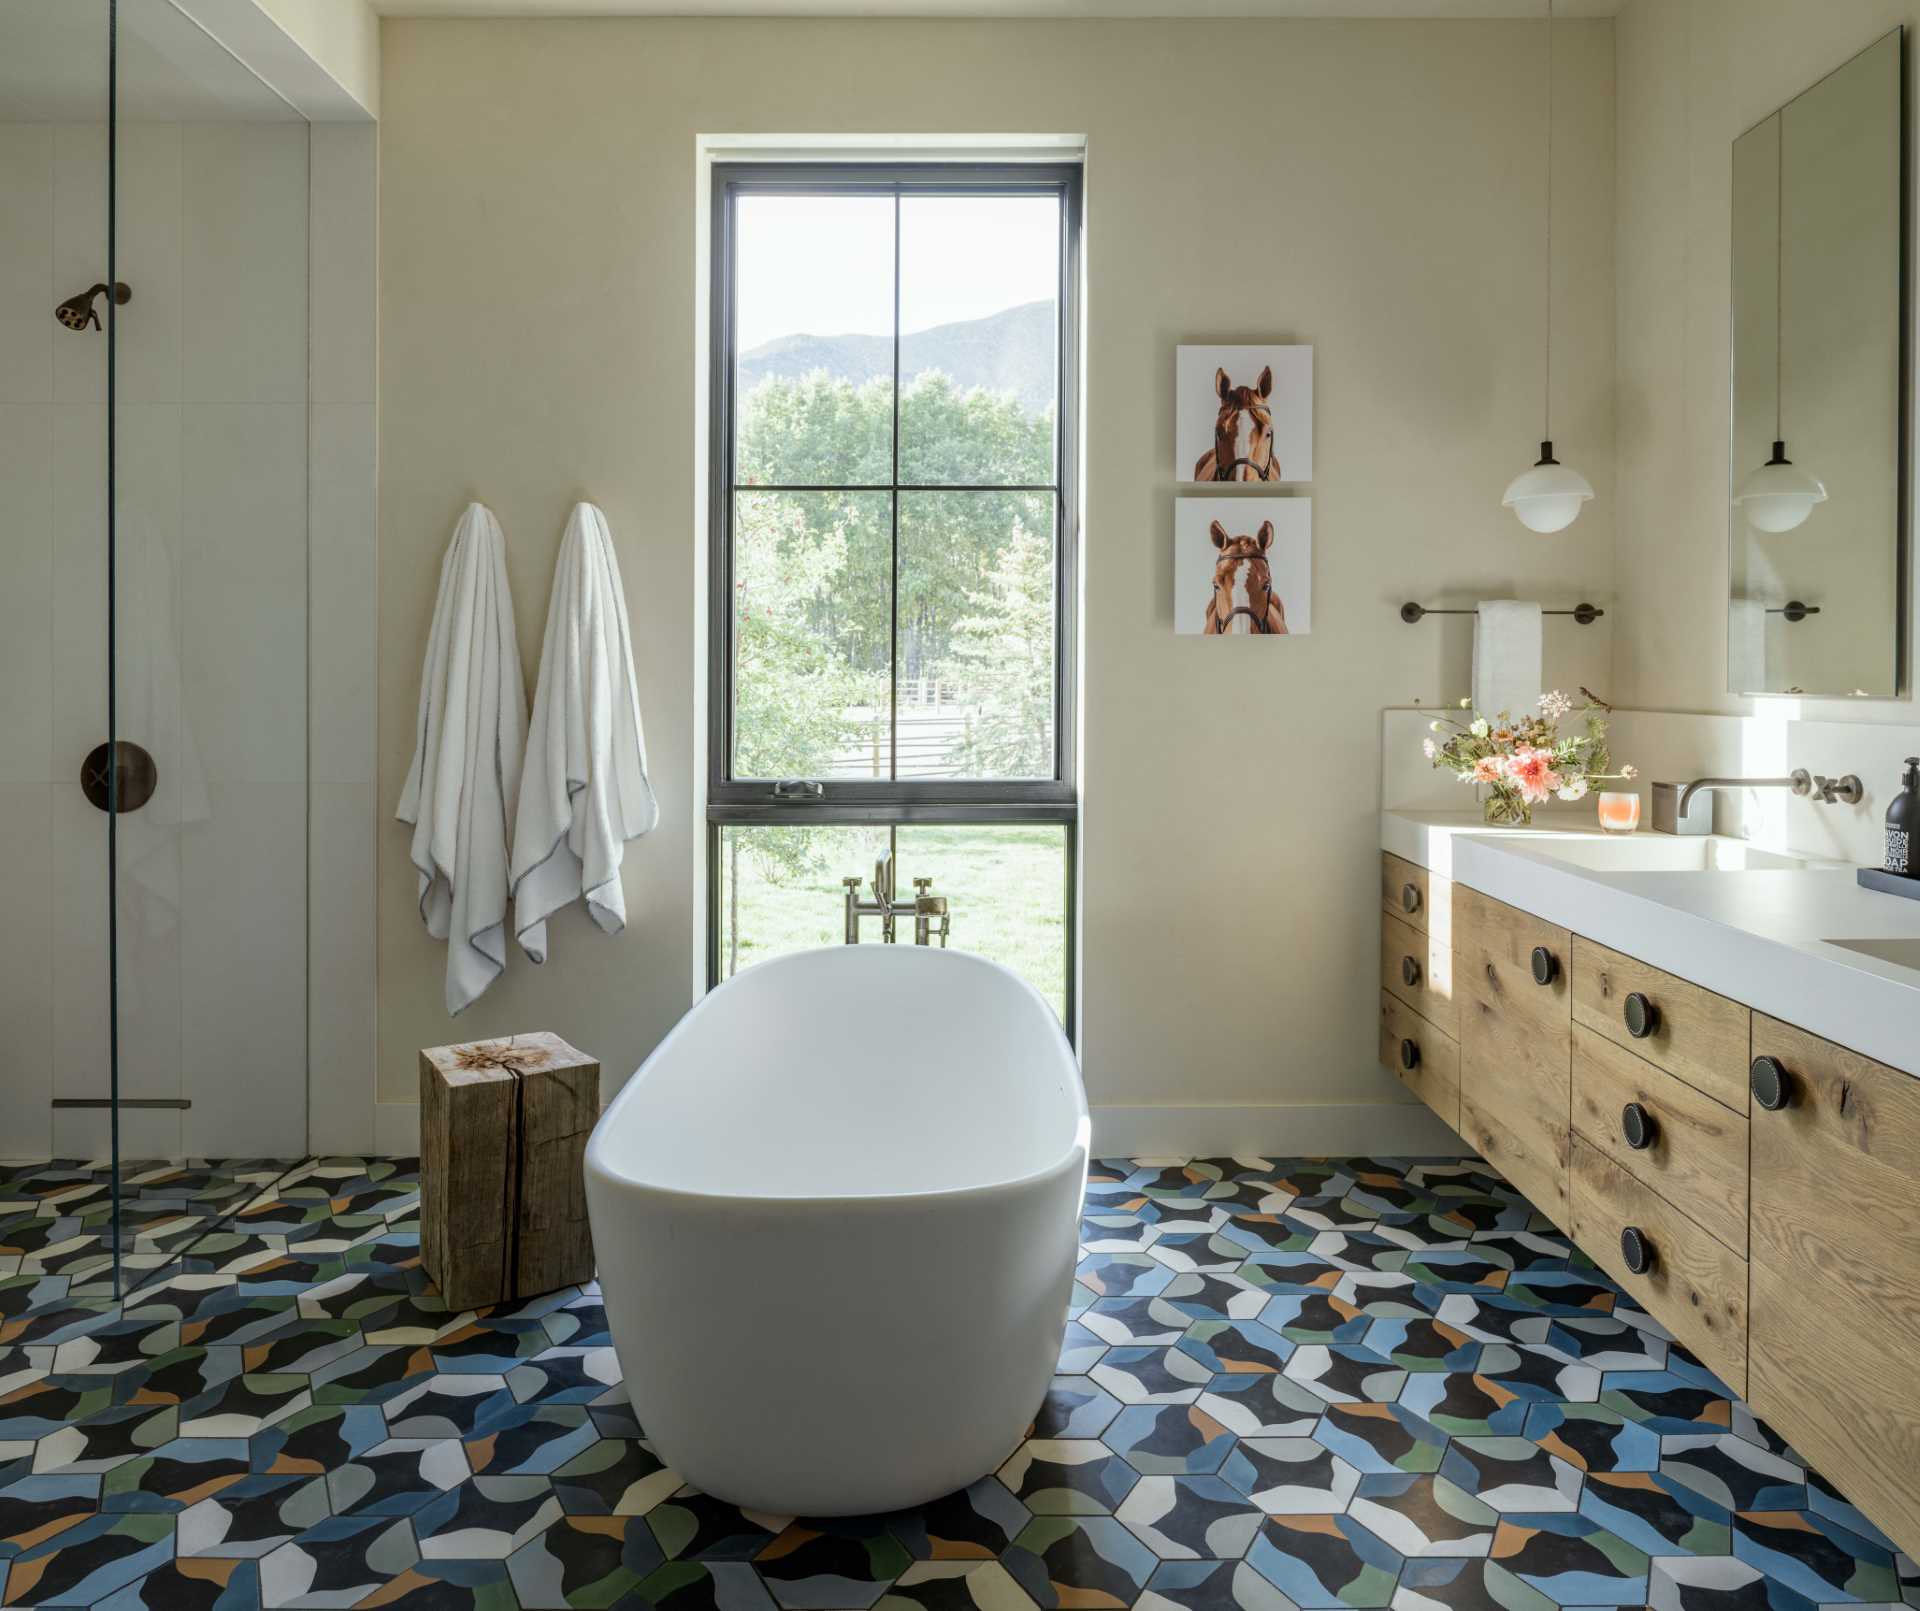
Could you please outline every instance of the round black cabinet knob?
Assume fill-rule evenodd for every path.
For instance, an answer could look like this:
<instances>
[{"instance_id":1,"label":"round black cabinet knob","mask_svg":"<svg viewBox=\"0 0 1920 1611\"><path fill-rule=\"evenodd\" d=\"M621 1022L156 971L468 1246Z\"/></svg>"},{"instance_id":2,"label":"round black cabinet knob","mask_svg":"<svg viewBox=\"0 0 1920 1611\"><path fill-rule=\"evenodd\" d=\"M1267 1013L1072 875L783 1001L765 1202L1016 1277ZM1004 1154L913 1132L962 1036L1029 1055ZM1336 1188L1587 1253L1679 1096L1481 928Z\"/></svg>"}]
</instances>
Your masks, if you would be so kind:
<instances>
[{"instance_id":1,"label":"round black cabinet knob","mask_svg":"<svg viewBox=\"0 0 1920 1611\"><path fill-rule=\"evenodd\" d=\"M1403 956L1401 968L1403 982L1407 987L1412 988L1418 984L1421 976L1420 964L1413 956Z\"/></svg>"},{"instance_id":2,"label":"round black cabinet knob","mask_svg":"<svg viewBox=\"0 0 1920 1611\"><path fill-rule=\"evenodd\" d=\"M1404 883L1401 893L1401 902L1403 909L1409 913L1417 911L1421 903L1421 892L1413 882Z\"/></svg>"},{"instance_id":3,"label":"round black cabinet knob","mask_svg":"<svg viewBox=\"0 0 1920 1611\"><path fill-rule=\"evenodd\" d=\"M1620 1244L1622 1259L1630 1273L1638 1276L1647 1274L1654 1267L1655 1257L1652 1245L1646 1236L1637 1226L1627 1226L1621 1231Z\"/></svg>"},{"instance_id":4,"label":"round black cabinet knob","mask_svg":"<svg viewBox=\"0 0 1920 1611\"><path fill-rule=\"evenodd\" d=\"M1399 1055L1402 1068L1410 1072L1419 1066L1420 1060L1420 1050L1416 1042L1410 1039L1403 1039L1400 1044Z\"/></svg>"},{"instance_id":5,"label":"round black cabinet knob","mask_svg":"<svg viewBox=\"0 0 1920 1611\"><path fill-rule=\"evenodd\" d=\"M1754 1059L1750 1068L1750 1089L1755 1103L1765 1111L1778 1111L1789 1106L1793 1098L1793 1080L1788 1070L1775 1057L1763 1055Z\"/></svg>"},{"instance_id":6,"label":"round black cabinet knob","mask_svg":"<svg viewBox=\"0 0 1920 1611\"><path fill-rule=\"evenodd\" d=\"M1660 1016L1658 1007L1642 992L1632 992L1625 999L1623 1014L1625 1023L1630 1035L1636 1038L1648 1038L1659 1028Z\"/></svg>"},{"instance_id":7,"label":"round black cabinet knob","mask_svg":"<svg viewBox=\"0 0 1920 1611\"><path fill-rule=\"evenodd\" d=\"M1623 1107L1621 1115L1621 1132L1626 1145L1633 1150L1646 1150L1652 1146L1657 1136L1657 1122L1641 1103L1629 1102Z\"/></svg>"},{"instance_id":8,"label":"round black cabinet knob","mask_svg":"<svg viewBox=\"0 0 1920 1611\"><path fill-rule=\"evenodd\" d=\"M1543 946L1536 946L1531 952L1531 970L1535 983L1542 986L1550 986L1559 977L1560 963L1553 953Z\"/></svg>"}]
</instances>

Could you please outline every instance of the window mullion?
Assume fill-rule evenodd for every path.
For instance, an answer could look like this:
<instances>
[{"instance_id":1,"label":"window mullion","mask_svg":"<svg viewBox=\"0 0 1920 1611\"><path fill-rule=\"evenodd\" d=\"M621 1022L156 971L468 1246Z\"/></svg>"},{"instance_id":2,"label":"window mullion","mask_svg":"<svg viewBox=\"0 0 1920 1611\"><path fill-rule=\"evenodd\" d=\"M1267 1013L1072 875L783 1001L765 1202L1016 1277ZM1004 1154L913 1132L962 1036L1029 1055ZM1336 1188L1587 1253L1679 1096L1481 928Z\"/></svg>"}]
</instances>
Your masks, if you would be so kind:
<instances>
[{"instance_id":1,"label":"window mullion","mask_svg":"<svg viewBox=\"0 0 1920 1611\"><path fill-rule=\"evenodd\" d=\"M901 196L897 188L894 194L892 347L890 499L890 633L889 694L889 781L898 782L899 650L899 543L901 379Z\"/></svg>"}]
</instances>

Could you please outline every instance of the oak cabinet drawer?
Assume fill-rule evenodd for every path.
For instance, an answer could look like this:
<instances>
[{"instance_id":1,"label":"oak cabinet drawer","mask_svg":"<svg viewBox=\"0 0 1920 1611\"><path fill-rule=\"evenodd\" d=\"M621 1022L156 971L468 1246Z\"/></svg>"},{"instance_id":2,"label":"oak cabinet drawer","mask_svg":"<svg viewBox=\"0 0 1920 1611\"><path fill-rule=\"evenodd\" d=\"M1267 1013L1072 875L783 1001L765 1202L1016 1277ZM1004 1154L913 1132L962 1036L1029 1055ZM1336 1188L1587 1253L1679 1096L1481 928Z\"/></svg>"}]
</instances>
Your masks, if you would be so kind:
<instances>
[{"instance_id":1,"label":"oak cabinet drawer","mask_svg":"<svg viewBox=\"0 0 1920 1611\"><path fill-rule=\"evenodd\" d=\"M1576 1138L1571 1157L1571 1232L1580 1245L1639 1304L1659 1320L1738 1396L1747 1393L1748 1264L1595 1148ZM1646 1262L1638 1271L1629 1263L1628 1231Z\"/></svg>"},{"instance_id":2,"label":"oak cabinet drawer","mask_svg":"<svg viewBox=\"0 0 1920 1611\"><path fill-rule=\"evenodd\" d=\"M1579 937L1573 944L1573 1019L1733 1108L1744 1108L1750 1037L1750 1012L1745 1006L1589 940Z\"/></svg>"},{"instance_id":3,"label":"oak cabinet drawer","mask_svg":"<svg viewBox=\"0 0 1920 1611\"><path fill-rule=\"evenodd\" d=\"M1569 991L1565 973L1570 934L1462 885L1453 892L1455 943L1454 985L1461 1053L1461 1132L1464 1138L1557 1224L1566 1225L1566 1173L1569 1139ZM1539 972L1547 982L1536 982L1534 952L1546 955Z\"/></svg>"},{"instance_id":4,"label":"oak cabinet drawer","mask_svg":"<svg viewBox=\"0 0 1920 1611\"><path fill-rule=\"evenodd\" d=\"M1570 1012L1571 989L1568 972L1573 941L1570 932L1462 885L1452 895L1456 999L1469 995L1498 1004L1506 1016L1525 1021L1542 1033L1557 1038L1559 1052L1564 1053Z\"/></svg>"},{"instance_id":5,"label":"oak cabinet drawer","mask_svg":"<svg viewBox=\"0 0 1920 1611\"><path fill-rule=\"evenodd\" d=\"M1459 1128L1459 1056L1456 1042L1423 1018L1391 993L1382 991L1380 1005L1380 1061L1454 1130Z\"/></svg>"},{"instance_id":6,"label":"oak cabinet drawer","mask_svg":"<svg viewBox=\"0 0 1920 1611\"><path fill-rule=\"evenodd\" d=\"M1452 984L1453 949L1436 942L1430 934L1415 929L1391 913L1381 913L1381 987L1415 1009L1425 1019L1451 1036L1458 1032Z\"/></svg>"},{"instance_id":7,"label":"oak cabinet drawer","mask_svg":"<svg viewBox=\"0 0 1920 1611\"><path fill-rule=\"evenodd\" d=\"M1750 1121L1752 1188L1752 1406L1906 1551L1920 1553L1920 1407L1916 1403L1913 1372L1920 1357L1920 1079L1757 1013L1753 1022L1754 1084ZM1777 1091L1786 1105L1770 1110Z\"/></svg>"},{"instance_id":8,"label":"oak cabinet drawer","mask_svg":"<svg viewBox=\"0 0 1920 1611\"><path fill-rule=\"evenodd\" d=\"M1748 1119L1580 1024L1573 1029L1572 1070L1572 1122L1574 1134L1665 1199L1736 1254L1746 1257L1748 1245Z\"/></svg>"},{"instance_id":9,"label":"oak cabinet drawer","mask_svg":"<svg viewBox=\"0 0 1920 1611\"><path fill-rule=\"evenodd\" d=\"M1450 931L1447 919L1451 880L1431 875L1427 870L1390 853L1382 852L1381 893L1382 909L1422 933L1432 933L1441 943L1450 943Z\"/></svg>"}]
</instances>

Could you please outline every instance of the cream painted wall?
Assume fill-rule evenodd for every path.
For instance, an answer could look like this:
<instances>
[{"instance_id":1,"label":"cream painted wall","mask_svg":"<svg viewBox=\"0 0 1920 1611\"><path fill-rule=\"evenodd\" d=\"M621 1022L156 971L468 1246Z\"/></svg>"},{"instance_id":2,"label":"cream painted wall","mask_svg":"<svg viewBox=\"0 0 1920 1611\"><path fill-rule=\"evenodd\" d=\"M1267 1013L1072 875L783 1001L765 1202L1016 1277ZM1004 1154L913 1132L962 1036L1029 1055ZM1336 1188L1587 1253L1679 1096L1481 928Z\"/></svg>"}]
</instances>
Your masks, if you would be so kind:
<instances>
[{"instance_id":1,"label":"cream painted wall","mask_svg":"<svg viewBox=\"0 0 1920 1611\"><path fill-rule=\"evenodd\" d=\"M1650 709L1723 712L1800 710L1827 720L1906 724L1917 719L1911 697L1898 701L1755 701L1726 694L1726 637L1731 144L1740 133L1897 25L1920 23L1920 5L1902 0L1631 0L1615 20L1618 112L1616 223L1618 510L1616 522L1619 607L1614 636L1618 702ZM1898 779L1868 778L1869 787L1893 788Z\"/></svg>"},{"instance_id":2,"label":"cream painted wall","mask_svg":"<svg viewBox=\"0 0 1920 1611\"><path fill-rule=\"evenodd\" d=\"M1555 438L1599 494L1568 534L1534 538L1497 507L1540 433L1544 29L1536 22L1001 23L630 21L388 21L383 25L380 793L389 814L410 752L420 658L441 549L465 499L484 498L506 524L523 649L532 679L557 540L570 500L587 495L609 512L629 593L662 826L627 857L630 930L609 941L575 913L557 926L543 972L515 954L503 981L455 1027L441 1008L443 953L421 931L403 829L387 820L380 841L380 1093L390 1104L413 1100L416 1048L458 1036L551 1027L603 1057L611 1085L632 1069L691 1000L695 780L695 137L718 132L1084 132L1089 139L1082 1052L1095 1104L1156 1106L1389 1103L1397 1089L1374 1059L1379 708L1464 692L1468 637L1457 622L1402 626L1394 607L1499 594L1611 602L1613 534L1613 35L1608 21L1562 23L1558 36ZM1174 635L1170 445L1174 345L1265 336L1317 344L1314 635L1280 644ZM1596 628L1549 624L1550 680L1604 686L1613 615ZM1364 1123L1328 1145L1375 1144Z\"/></svg>"}]
</instances>

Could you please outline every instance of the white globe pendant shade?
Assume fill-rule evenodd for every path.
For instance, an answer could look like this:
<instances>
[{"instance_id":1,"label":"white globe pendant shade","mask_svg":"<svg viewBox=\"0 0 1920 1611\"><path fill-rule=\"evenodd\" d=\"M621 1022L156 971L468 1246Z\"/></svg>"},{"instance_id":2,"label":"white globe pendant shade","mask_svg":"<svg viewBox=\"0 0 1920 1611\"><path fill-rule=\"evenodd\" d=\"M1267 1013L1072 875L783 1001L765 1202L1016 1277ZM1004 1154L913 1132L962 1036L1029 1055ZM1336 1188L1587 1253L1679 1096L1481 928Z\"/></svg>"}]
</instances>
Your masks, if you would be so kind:
<instances>
[{"instance_id":1,"label":"white globe pendant shade","mask_svg":"<svg viewBox=\"0 0 1920 1611\"><path fill-rule=\"evenodd\" d=\"M1563 530L1577 518L1584 503L1593 498L1595 492L1585 477L1554 459L1552 441L1542 441L1539 461L1508 484L1501 505L1512 509L1522 524L1535 533L1550 534Z\"/></svg>"},{"instance_id":2,"label":"white globe pendant shade","mask_svg":"<svg viewBox=\"0 0 1920 1611\"><path fill-rule=\"evenodd\" d=\"M1772 457L1743 480L1734 500L1751 526L1764 533L1782 533L1796 529L1807 520L1814 506L1829 497L1823 483L1785 457L1785 441L1775 440Z\"/></svg>"}]
</instances>

